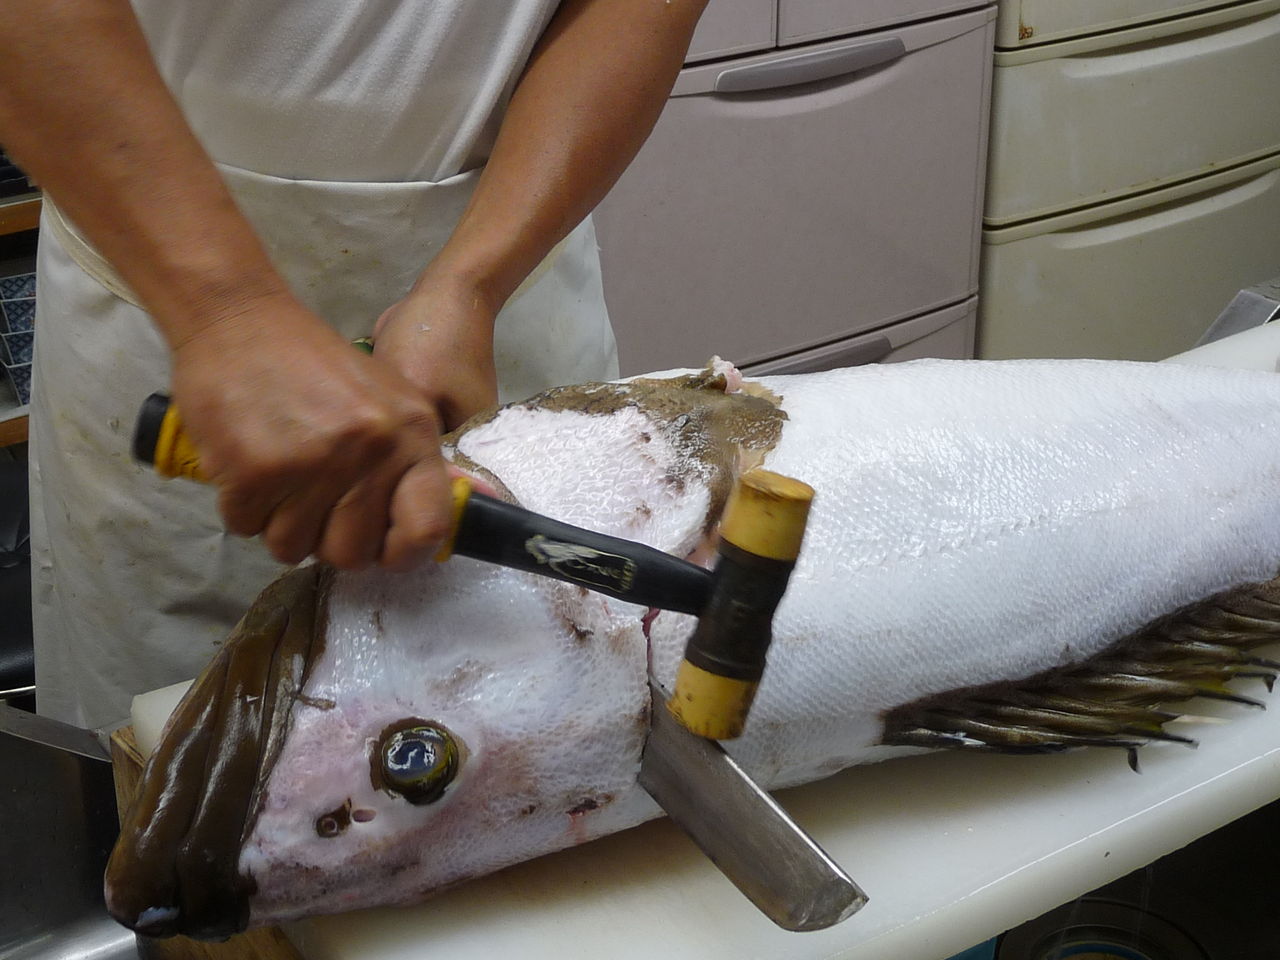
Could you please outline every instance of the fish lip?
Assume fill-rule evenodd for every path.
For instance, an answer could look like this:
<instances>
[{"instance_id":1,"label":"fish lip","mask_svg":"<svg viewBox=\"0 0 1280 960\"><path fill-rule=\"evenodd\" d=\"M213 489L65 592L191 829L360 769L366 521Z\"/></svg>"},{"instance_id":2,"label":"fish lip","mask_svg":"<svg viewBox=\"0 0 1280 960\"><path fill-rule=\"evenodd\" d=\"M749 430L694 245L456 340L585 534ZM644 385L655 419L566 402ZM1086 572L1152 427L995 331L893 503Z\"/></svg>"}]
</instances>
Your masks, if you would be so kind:
<instances>
[{"instance_id":1,"label":"fish lip","mask_svg":"<svg viewBox=\"0 0 1280 960\"><path fill-rule=\"evenodd\" d=\"M179 704L146 768L136 796L125 817L103 881L107 911L123 925L147 937L187 936L220 941L248 927L250 898L257 891L253 878L239 872L240 853L261 808L265 783L289 729L292 713L319 648L317 616L321 586L330 576L315 565L282 576L258 597L229 639Z\"/></svg>"}]
</instances>

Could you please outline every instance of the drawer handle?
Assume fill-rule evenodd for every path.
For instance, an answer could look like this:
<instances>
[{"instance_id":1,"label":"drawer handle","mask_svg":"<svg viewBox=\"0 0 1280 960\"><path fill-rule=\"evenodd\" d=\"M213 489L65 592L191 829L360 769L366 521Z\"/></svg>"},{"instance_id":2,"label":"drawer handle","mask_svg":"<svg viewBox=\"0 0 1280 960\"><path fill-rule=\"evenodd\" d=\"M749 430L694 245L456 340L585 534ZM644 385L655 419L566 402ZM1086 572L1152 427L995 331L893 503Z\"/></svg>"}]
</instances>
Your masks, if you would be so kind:
<instances>
[{"instance_id":1,"label":"drawer handle","mask_svg":"<svg viewBox=\"0 0 1280 960\"><path fill-rule=\"evenodd\" d=\"M858 42L837 48L811 52L724 70L715 79L714 92L720 94L738 94L799 85L846 75L895 61L906 54L905 44L899 36Z\"/></svg>"},{"instance_id":2,"label":"drawer handle","mask_svg":"<svg viewBox=\"0 0 1280 960\"><path fill-rule=\"evenodd\" d=\"M877 363L886 358L896 348L889 338L881 334L854 343L839 350L828 353L818 351L814 353L805 352L795 356L746 368L744 372L751 376L762 375L779 375L812 372Z\"/></svg>"},{"instance_id":3,"label":"drawer handle","mask_svg":"<svg viewBox=\"0 0 1280 960\"><path fill-rule=\"evenodd\" d=\"M854 366L871 364L880 362L893 351L894 345L887 336L880 335L863 343L858 344L840 355L839 360L842 366Z\"/></svg>"}]
</instances>

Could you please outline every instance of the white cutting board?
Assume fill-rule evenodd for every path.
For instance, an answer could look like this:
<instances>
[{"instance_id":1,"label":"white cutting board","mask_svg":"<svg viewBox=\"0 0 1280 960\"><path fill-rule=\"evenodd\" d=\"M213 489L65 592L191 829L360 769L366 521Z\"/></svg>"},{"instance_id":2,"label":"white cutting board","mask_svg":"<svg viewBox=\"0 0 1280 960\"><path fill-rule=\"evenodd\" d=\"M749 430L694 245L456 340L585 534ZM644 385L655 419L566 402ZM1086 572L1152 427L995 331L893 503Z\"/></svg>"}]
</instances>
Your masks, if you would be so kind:
<instances>
[{"instance_id":1,"label":"white cutting board","mask_svg":"<svg viewBox=\"0 0 1280 960\"><path fill-rule=\"evenodd\" d=\"M1267 712L1197 700L1191 709L1212 721L1177 728L1201 740L1199 749L1160 745L1141 751L1142 774L1131 773L1121 751L1089 750L1057 757L1007 757L935 753L847 770L825 781L779 793L781 803L871 896L866 908L834 929L801 935L781 931L756 912L672 824L662 820L463 885L417 907L371 910L291 924L285 932L308 960L420 960L433 957L526 960L650 960L658 952L667 960L811 958L818 960L941 960L1150 862L1280 796L1280 706ZM1280 350L1280 323L1194 351L1187 361L1275 369ZM147 751L181 691L170 688L136 699L133 716L140 746ZM1265 699L1262 684L1241 684L1240 691Z\"/></svg>"}]
</instances>

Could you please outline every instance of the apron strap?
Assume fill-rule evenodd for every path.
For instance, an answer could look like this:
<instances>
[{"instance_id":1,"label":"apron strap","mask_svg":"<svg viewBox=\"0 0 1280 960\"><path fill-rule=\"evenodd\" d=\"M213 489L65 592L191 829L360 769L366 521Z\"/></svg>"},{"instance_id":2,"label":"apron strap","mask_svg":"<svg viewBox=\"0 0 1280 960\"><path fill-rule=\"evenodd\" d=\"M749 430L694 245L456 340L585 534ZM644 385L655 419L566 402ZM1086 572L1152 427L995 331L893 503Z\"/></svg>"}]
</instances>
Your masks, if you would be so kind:
<instances>
[{"instance_id":1,"label":"apron strap","mask_svg":"<svg viewBox=\"0 0 1280 960\"><path fill-rule=\"evenodd\" d=\"M77 233L47 194L43 198L42 207L46 224L69 257L90 276L118 298L141 309L140 302L107 260Z\"/></svg>"},{"instance_id":2,"label":"apron strap","mask_svg":"<svg viewBox=\"0 0 1280 960\"><path fill-rule=\"evenodd\" d=\"M91 277L118 298L140 309L145 309L138 299L112 266L100 253L78 234L47 193L43 198L42 207L46 221L54 236L73 261ZM517 288L509 299L514 301L547 272L563 252L569 240L567 236L556 244Z\"/></svg>"}]
</instances>

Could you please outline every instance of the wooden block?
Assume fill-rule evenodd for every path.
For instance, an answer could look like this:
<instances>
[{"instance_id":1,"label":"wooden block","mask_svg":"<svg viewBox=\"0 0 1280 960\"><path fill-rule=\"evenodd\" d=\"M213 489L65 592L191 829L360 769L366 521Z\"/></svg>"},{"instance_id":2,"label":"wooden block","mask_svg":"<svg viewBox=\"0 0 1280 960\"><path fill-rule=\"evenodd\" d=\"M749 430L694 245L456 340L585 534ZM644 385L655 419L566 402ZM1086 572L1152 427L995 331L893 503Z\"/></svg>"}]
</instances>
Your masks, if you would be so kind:
<instances>
[{"instance_id":1,"label":"wooden block","mask_svg":"<svg viewBox=\"0 0 1280 960\"><path fill-rule=\"evenodd\" d=\"M266 927L255 929L233 937L222 943L202 942L183 937L160 939L138 938L139 954L145 960L304 960L278 928ZM127 726L115 731L110 738L118 810L122 818L136 793L143 773L144 761L137 747L133 729Z\"/></svg>"},{"instance_id":2,"label":"wooden block","mask_svg":"<svg viewBox=\"0 0 1280 960\"><path fill-rule=\"evenodd\" d=\"M118 814L122 821L138 789L145 763L138 749L132 726L127 726L119 729L111 734L109 743L111 755Z\"/></svg>"},{"instance_id":3,"label":"wooden block","mask_svg":"<svg viewBox=\"0 0 1280 960\"><path fill-rule=\"evenodd\" d=\"M256 929L233 937L222 943L209 943L178 937L156 940L138 937L139 955L144 960L302 960L295 949L278 929L269 927Z\"/></svg>"},{"instance_id":4,"label":"wooden block","mask_svg":"<svg viewBox=\"0 0 1280 960\"><path fill-rule=\"evenodd\" d=\"M38 195L17 197L0 202L0 236L35 229L39 224L41 209L41 200Z\"/></svg>"},{"instance_id":5,"label":"wooden block","mask_svg":"<svg viewBox=\"0 0 1280 960\"><path fill-rule=\"evenodd\" d=\"M28 429L29 420L28 416L24 415L0 422L0 447L28 442L29 427Z\"/></svg>"}]
</instances>

